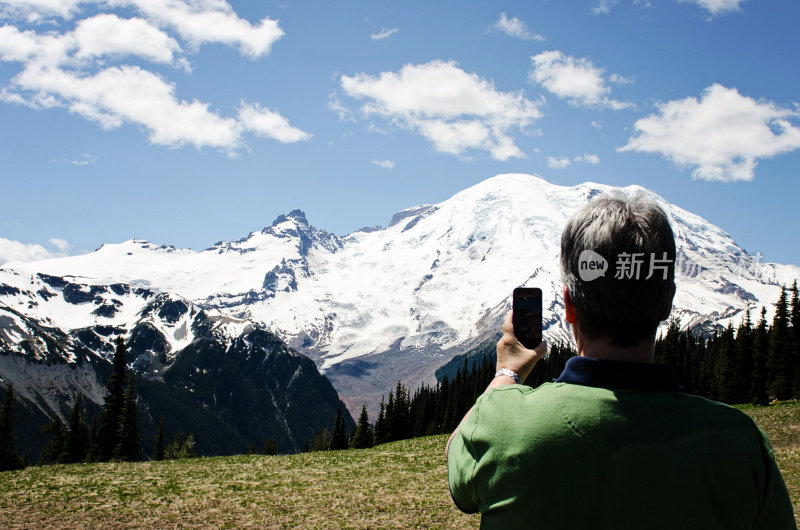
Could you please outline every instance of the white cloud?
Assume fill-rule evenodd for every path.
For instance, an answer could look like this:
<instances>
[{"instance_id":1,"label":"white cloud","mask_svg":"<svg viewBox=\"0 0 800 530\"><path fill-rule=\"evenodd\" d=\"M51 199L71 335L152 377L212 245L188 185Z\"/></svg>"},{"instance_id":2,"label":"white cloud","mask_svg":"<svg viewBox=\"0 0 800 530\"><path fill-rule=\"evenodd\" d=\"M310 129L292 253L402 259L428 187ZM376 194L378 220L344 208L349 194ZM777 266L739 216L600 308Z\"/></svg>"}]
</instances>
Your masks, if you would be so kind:
<instances>
[{"instance_id":1,"label":"white cloud","mask_svg":"<svg viewBox=\"0 0 800 530\"><path fill-rule=\"evenodd\" d=\"M686 2L693 3L706 10L713 16L740 10L740 4L746 0L677 0L680 2ZM590 10L595 14L609 14L613 6L617 4L621 0L598 0L598 3ZM651 7L650 0L632 0L632 4L641 4L645 7Z\"/></svg>"},{"instance_id":2,"label":"white cloud","mask_svg":"<svg viewBox=\"0 0 800 530\"><path fill-rule=\"evenodd\" d=\"M62 252L66 252L69 248L69 244L66 240L58 238L49 238L48 242Z\"/></svg>"},{"instance_id":3,"label":"white cloud","mask_svg":"<svg viewBox=\"0 0 800 530\"><path fill-rule=\"evenodd\" d=\"M86 0L3 0L1 10L8 10L9 14L23 17L30 21L35 21L46 16L57 16L65 19L69 19L78 11L80 3L87 3Z\"/></svg>"},{"instance_id":4,"label":"white cloud","mask_svg":"<svg viewBox=\"0 0 800 530\"><path fill-rule=\"evenodd\" d=\"M52 251L39 244L24 243L0 237L0 265L5 263L14 261L19 262L26 262L64 256L69 245L65 240L54 238L48 241L58 250Z\"/></svg>"},{"instance_id":5,"label":"white cloud","mask_svg":"<svg viewBox=\"0 0 800 530\"><path fill-rule=\"evenodd\" d=\"M513 37L525 40L530 40L545 41L544 37L540 35L531 33L527 27L525 22L516 17L508 18L505 12L501 12L497 21L493 24L492 28L502 32L512 37Z\"/></svg>"},{"instance_id":6,"label":"white cloud","mask_svg":"<svg viewBox=\"0 0 800 530\"><path fill-rule=\"evenodd\" d=\"M180 46L175 40L159 29L142 19L122 19L112 14L101 14L94 17L82 20L78 24L74 32L74 36L78 49L75 54L76 58L91 58L106 55L136 55L155 62L166 63L173 63L174 53L180 52Z\"/></svg>"},{"instance_id":7,"label":"white cloud","mask_svg":"<svg viewBox=\"0 0 800 530\"><path fill-rule=\"evenodd\" d=\"M586 163L592 165L596 165L600 163L599 157L595 154L584 153L583 155L579 155L573 158L573 162L581 162Z\"/></svg>"},{"instance_id":8,"label":"white cloud","mask_svg":"<svg viewBox=\"0 0 800 530\"><path fill-rule=\"evenodd\" d=\"M160 25L170 27L179 33L183 39L196 46L206 43L215 42L233 46L238 45L241 52L255 58L270 52L272 44L284 35L277 21L267 18L262 19L258 24L254 25L236 15L230 5L222 0L110 0L111 5L134 6L148 18Z\"/></svg>"},{"instance_id":9,"label":"white cloud","mask_svg":"<svg viewBox=\"0 0 800 530\"><path fill-rule=\"evenodd\" d=\"M599 0L596 6L591 9L592 13L597 14L609 14L613 6L619 2L619 0ZM651 4L649 0L632 0L632 4L641 4L645 7L651 7Z\"/></svg>"},{"instance_id":10,"label":"white cloud","mask_svg":"<svg viewBox=\"0 0 800 530\"><path fill-rule=\"evenodd\" d=\"M291 143L310 139L312 135L290 125L288 120L279 114L256 104L252 105L242 103L239 110L238 116L240 121L244 128L254 132L258 136L271 138L284 143Z\"/></svg>"},{"instance_id":11,"label":"white cloud","mask_svg":"<svg viewBox=\"0 0 800 530\"><path fill-rule=\"evenodd\" d=\"M380 32L371 34L371 40L380 40L385 39L389 37L399 30L395 28L388 29L384 28Z\"/></svg>"},{"instance_id":12,"label":"white cloud","mask_svg":"<svg viewBox=\"0 0 800 530\"><path fill-rule=\"evenodd\" d=\"M2 0L0 15L21 17L33 22L44 16L53 16L69 19L79 12L81 4L97 6L101 8L134 8L151 21L163 27L168 27L174 30L185 40L194 46L215 42L238 47L244 53L252 57L256 57L269 53L272 45L284 35L277 21L265 17L255 25L237 16L230 5L225 0Z\"/></svg>"},{"instance_id":13,"label":"white cloud","mask_svg":"<svg viewBox=\"0 0 800 530\"><path fill-rule=\"evenodd\" d=\"M552 157L548 156L546 159L548 167L555 169L564 169L570 165L571 165L571 160L567 157Z\"/></svg>"},{"instance_id":14,"label":"white cloud","mask_svg":"<svg viewBox=\"0 0 800 530\"><path fill-rule=\"evenodd\" d=\"M621 75L617 74L611 74L609 77L609 81L616 84L620 84L624 85L626 84L630 84L634 82L632 78L627 78Z\"/></svg>"},{"instance_id":15,"label":"white cloud","mask_svg":"<svg viewBox=\"0 0 800 530\"><path fill-rule=\"evenodd\" d=\"M721 181L752 180L757 160L800 149L800 127L792 124L800 115L797 111L781 108L770 102L759 101L743 96L735 89L715 84L704 90L700 99L691 97L657 105L658 112L640 119L634 125L636 133L619 151L634 151L660 154L681 167L693 167L692 176L699 179Z\"/></svg>"},{"instance_id":16,"label":"white cloud","mask_svg":"<svg viewBox=\"0 0 800 530\"><path fill-rule=\"evenodd\" d=\"M247 131L283 142L306 140L311 135L291 126L286 118L257 104L239 107L237 117L224 117L205 102L177 97L175 85L167 80L163 74L157 74L140 65L123 64L126 57L136 56L154 63L167 64L188 69L185 53L178 41L164 30L174 31L192 47L212 41L238 47L242 53L254 58L269 52L272 44L284 34L276 21L266 18L256 25L238 17L225 0L88 0L84 2L48 0L0 0L9 8L0 12L0 16L10 16L8 10L13 8L15 15L45 14L67 18L78 15L80 4L93 4L102 10L111 7L135 8L146 18L125 19L110 13L101 13L77 21L73 31L38 33L8 24L0 26L0 61L22 63L22 69L6 87L0 88L0 101L38 108L63 107L108 129L115 128L127 123L138 125L147 130L151 143L175 147L188 144L220 148L232 153L243 144L242 135ZM75 165L87 165L91 160L72 160Z\"/></svg>"},{"instance_id":17,"label":"white cloud","mask_svg":"<svg viewBox=\"0 0 800 530\"><path fill-rule=\"evenodd\" d=\"M149 131L151 143L169 146L179 146L189 143L198 147L207 146L231 149L239 147L241 127L234 119L222 117L210 110L208 103L182 101L175 98L175 87L160 76L136 66L110 67L92 76L79 77L76 73L54 68L31 65L17 76L16 82L20 87L30 91L55 97L61 106L65 106L72 112L97 122L104 128L111 129L128 122L141 125Z\"/></svg>"},{"instance_id":18,"label":"white cloud","mask_svg":"<svg viewBox=\"0 0 800 530\"><path fill-rule=\"evenodd\" d=\"M696 4L705 9L713 16L735 11L739 11L739 4L745 0L678 0L681 2L688 2Z\"/></svg>"},{"instance_id":19,"label":"white cloud","mask_svg":"<svg viewBox=\"0 0 800 530\"><path fill-rule=\"evenodd\" d=\"M600 163L599 157L595 154L584 153L583 155L578 155L571 159L565 156L559 157L546 157L547 166L553 169L564 169L568 167L573 163L586 163L592 165L596 165Z\"/></svg>"},{"instance_id":20,"label":"white cloud","mask_svg":"<svg viewBox=\"0 0 800 530\"><path fill-rule=\"evenodd\" d=\"M71 160L70 163L74 165L81 166L87 166L92 164L96 162L96 157L93 157L89 154L82 154L80 158L76 160Z\"/></svg>"},{"instance_id":21,"label":"white cloud","mask_svg":"<svg viewBox=\"0 0 800 530\"><path fill-rule=\"evenodd\" d=\"M617 101L609 98L610 90L604 77L604 70L595 66L587 58L576 58L566 55L559 51L546 51L532 57L533 68L529 75L529 80L540 84L546 89L560 98L567 99L571 104L593 107L604 107L617 110L631 106L630 103Z\"/></svg>"},{"instance_id":22,"label":"white cloud","mask_svg":"<svg viewBox=\"0 0 800 530\"><path fill-rule=\"evenodd\" d=\"M396 164L394 161L390 160L373 160L371 163L378 166L383 168L390 169L394 168Z\"/></svg>"},{"instance_id":23,"label":"white cloud","mask_svg":"<svg viewBox=\"0 0 800 530\"><path fill-rule=\"evenodd\" d=\"M336 92L332 92L329 97L327 108L335 112L339 115L339 119L343 121L356 121L353 115L353 111L349 108L343 105Z\"/></svg>"},{"instance_id":24,"label":"white cloud","mask_svg":"<svg viewBox=\"0 0 800 530\"><path fill-rule=\"evenodd\" d=\"M497 160L524 156L509 135L512 128L523 130L541 115L538 104L527 100L522 93L499 92L492 82L460 69L455 62L435 61L419 65L406 64L399 72L384 72L375 77L362 73L351 76L341 76L341 86L349 96L367 101L360 108L365 115L380 115L396 125L417 131L434 144L437 151L460 156L466 149L486 150Z\"/></svg>"},{"instance_id":25,"label":"white cloud","mask_svg":"<svg viewBox=\"0 0 800 530\"><path fill-rule=\"evenodd\" d=\"M616 4L618 0L599 0L598 4L591 9L594 14L606 14L610 13L611 7Z\"/></svg>"},{"instance_id":26,"label":"white cloud","mask_svg":"<svg viewBox=\"0 0 800 530\"><path fill-rule=\"evenodd\" d=\"M592 120L590 123L590 126L594 128L599 130L603 128L603 124L600 122L596 120Z\"/></svg>"}]
</instances>

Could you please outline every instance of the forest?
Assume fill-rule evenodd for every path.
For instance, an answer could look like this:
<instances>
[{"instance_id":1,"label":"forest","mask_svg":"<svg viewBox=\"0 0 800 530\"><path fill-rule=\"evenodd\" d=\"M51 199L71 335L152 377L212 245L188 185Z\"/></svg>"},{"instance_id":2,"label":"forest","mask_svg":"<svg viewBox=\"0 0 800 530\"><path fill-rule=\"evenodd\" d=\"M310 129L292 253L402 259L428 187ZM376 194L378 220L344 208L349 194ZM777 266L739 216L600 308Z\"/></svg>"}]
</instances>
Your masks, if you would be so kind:
<instances>
[{"instance_id":1,"label":"forest","mask_svg":"<svg viewBox=\"0 0 800 530\"><path fill-rule=\"evenodd\" d=\"M665 331L656 338L654 354L656 362L671 364L685 392L731 404L749 403L761 405L800 398L800 303L796 280L791 288L782 287L771 323L766 320L766 309L762 307L755 322L748 307L738 328L728 325L704 334L698 330L682 329L679 319L671 318ZM305 444L303 451L355 449L411 438L452 432L495 375L495 342L489 341L464 355L458 356L440 369L440 380L434 385L423 385L411 392L400 380L381 402L377 418L372 423L364 406L354 429L348 433L341 408L332 420L332 432L325 428ZM51 434L50 441L38 458L38 464L112 460L131 461L146 459L181 458L196 456L194 434L177 433L168 445L164 439L163 417L155 436L153 455L143 454L137 420L137 398L135 380L125 366L125 342L118 339L113 372L108 382L104 405L90 426L79 398L75 401L67 426L56 418L42 428ZM14 444L14 395L10 386L0 407L0 471L30 465L30 454L19 455ZM568 359L576 354L570 344L555 343L523 383L534 388L559 376ZM275 440L266 439L260 453L275 454L278 448ZM260 451L251 444L250 453Z\"/></svg>"}]
</instances>

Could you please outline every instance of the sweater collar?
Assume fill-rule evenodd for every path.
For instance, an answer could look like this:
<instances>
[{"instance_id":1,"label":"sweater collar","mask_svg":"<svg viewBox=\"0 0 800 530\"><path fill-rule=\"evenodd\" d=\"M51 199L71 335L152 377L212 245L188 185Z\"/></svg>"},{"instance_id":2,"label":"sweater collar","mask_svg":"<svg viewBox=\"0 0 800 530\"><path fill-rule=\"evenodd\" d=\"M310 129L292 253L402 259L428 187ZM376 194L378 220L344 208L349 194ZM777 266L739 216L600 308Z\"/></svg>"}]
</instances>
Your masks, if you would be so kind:
<instances>
[{"instance_id":1,"label":"sweater collar","mask_svg":"<svg viewBox=\"0 0 800 530\"><path fill-rule=\"evenodd\" d=\"M603 360L595 358L575 356L568 360L562 373L555 381L559 382L614 389L656 391L682 391L682 386L678 384L676 373L670 365L664 364L641 363Z\"/></svg>"}]
</instances>

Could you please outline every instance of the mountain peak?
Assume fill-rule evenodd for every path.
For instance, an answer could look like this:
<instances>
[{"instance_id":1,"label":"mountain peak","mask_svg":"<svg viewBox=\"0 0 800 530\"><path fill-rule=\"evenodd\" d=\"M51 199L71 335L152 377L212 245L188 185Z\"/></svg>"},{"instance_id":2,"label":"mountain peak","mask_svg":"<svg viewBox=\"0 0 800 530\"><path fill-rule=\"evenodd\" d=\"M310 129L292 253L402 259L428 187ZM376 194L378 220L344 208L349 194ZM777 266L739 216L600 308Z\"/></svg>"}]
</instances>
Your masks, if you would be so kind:
<instances>
[{"instance_id":1,"label":"mountain peak","mask_svg":"<svg viewBox=\"0 0 800 530\"><path fill-rule=\"evenodd\" d=\"M304 212L299 209L294 209L288 214L281 214L275 219L271 225L272 228L287 221L293 220L297 224L304 226L309 226L307 219Z\"/></svg>"}]
</instances>

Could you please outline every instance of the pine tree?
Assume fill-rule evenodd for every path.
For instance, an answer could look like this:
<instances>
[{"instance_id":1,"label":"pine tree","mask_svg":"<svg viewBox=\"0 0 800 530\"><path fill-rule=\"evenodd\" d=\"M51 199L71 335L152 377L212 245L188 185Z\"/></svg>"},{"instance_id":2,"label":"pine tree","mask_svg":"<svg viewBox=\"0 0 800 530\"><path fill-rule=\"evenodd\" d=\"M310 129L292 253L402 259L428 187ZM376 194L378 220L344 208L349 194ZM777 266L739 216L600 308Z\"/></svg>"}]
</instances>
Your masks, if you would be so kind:
<instances>
[{"instance_id":1,"label":"pine tree","mask_svg":"<svg viewBox=\"0 0 800 530\"><path fill-rule=\"evenodd\" d=\"M157 433L154 442L154 451L153 460L163 460L165 457L165 448L164 444L165 434L165 416L162 414L160 419Z\"/></svg>"},{"instance_id":2,"label":"pine tree","mask_svg":"<svg viewBox=\"0 0 800 530\"><path fill-rule=\"evenodd\" d=\"M383 396L379 408L379 414L374 427L374 443L378 445L386 443L389 441L389 436L385 413L385 404Z\"/></svg>"},{"instance_id":3,"label":"pine tree","mask_svg":"<svg viewBox=\"0 0 800 530\"><path fill-rule=\"evenodd\" d=\"M770 383L768 389L769 395L781 401L792 398L795 367L793 361L792 340L786 290L783 286L776 307L776 311L770 331L770 343L771 349L767 364Z\"/></svg>"},{"instance_id":4,"label":"pine tree","mask_svg":"<svg viewBox=\"0 0 800 530\"><path fill-rule=\"evenodd\" d=\"M195 445L195 441L192 433L186 438L182 432L177 432L172 441L165 450L165 458L170 460L175 459L192 458L197 456L194 449Z\"/></svg>"},{"instance_id":5,"label":"pine tree","mask_svg":"<svg viewBox=\"0 0 800 530\"><path fill-rule=\"evenodd\" d=\"M81 394L76 394L75 402L71 411L70 419L63 442L63 447L61 452L58 457L58 463L75 463L84 461L87 457L89 445L89 431L83 417L83 413L81 405Z\"/></svg>"},{"instance_id":6,"label":"pine tree","mask_svg":"<svg viewBox=\"0 0 800 530\"><path fill-rule=\"evenodd\" d=\"M23 467L22 461L17 454L15 445L14 426L15 421L13 384L11 384L6 391L5 397L0 415L0 471L19 469Z\"/></svg>"},{"instance_id":7,"label":"pine tree","mask_svg":"<svg viewBox=\"0 0 800 530\"><path fill-rule=\"evenodd\" d=\"M107 393L104 400L103 408L100 414L96 444L96 458L100 461L107 461L111 459L120 441L120 427L125 404L124 387L126 376L126 346L121 336L116 339L116 348L113 362L114 370L107 385Z\"/></svg>"},{"instance_id":8,"label":"pine tree","mask_svg":"<svg viewBox=\"0 0 800 530\"><path fill-rule=\"evenodd\" d=\"M331 436L330 432L327 428L323 428L322 430L317 433L312 441L311 451L326 451L330 450L331 442Z\"/></svg>"},{"instance_id":9,"label":"pine tree","mask_svg":"<svg viewBox=\"0 0 800 530\"><path fill-rule=\"evenodd\" d=\"M124 406L121 417L118 444L114 452L114 458L124 461L138 461L142 459L142 452L139 434L138 433L138 414L137 397L134 376L132 372L129 377L127 387L125 393Z\"/></svg>"},{"instance_id":10,"label":"pine tree","mask_svg":"<svg viewBox=\"0 0 800 530\"><path fill-rule=\"evenodd\" d=\"M745 313L745 317L737 330L734 347L733 362L733 376L730 383L731 387L730 394L731 403L741 404L749 401L749 394L750 378L752 377L753 365L754 338L752 324L750 317L750 309L749 306Z\"/></svg>"},{"instance_id":11,"label":"pine tree","mask_svg":"<svg viewBox=\"0 0 800 530\"><path fill-rule=\"evenodd\" d=\"M353 438L351 447L361 449L373 447L373 437L372 428L369 423L366 405L362 405L362 409Z\"/></svg>"},{"instance_id":12,"label":"pine tree","mask_svg":"<svg viewBox=\"0 0 800 530\"><path fill-rule=\"evenodd\" d=\"M760 319L754 331L754 336L753 340L754 344L751 376L749 393L750 401L755 404L766 405L769 401L767 395L767 360L769 348L769 339L766 318L766 309L762 306Z\"/></svg>"},{"instance_id":13,"label":"pine tree","mask_svg":"<svg viewBox=\"0 0 800 530\"><path fill-rule=\"evenodd\" d=\"M790 322L792 330L793 350L793 364L795 367L793 388L794 387L794 396L800 395L800 304L797 281L796 279L793 283L791 290L792 295L789 309L790 313Z\"/></svg>"},{"instance_id":14,"label":"pine tree","mask_svg":"<svg viewBox=\"0 0 800 530\"><path fill-rule=\"evenodd\" d=\"M262 450L262 455L278 455L278 445L276 440L269 438L265 440Z\"/></svg>"},{"instance_id":15,"label":"pine tree","mask_svg":"<svg viewBox=\"0 0 800 530\"><path fill-rule=\"evenodd\" d=\"M732 396L734 373L734 332L731 324L719 335L718 348L718 352L715 370L715 384L714 393L717 400L728 403L733 403Z\"/></svg>"},{"instance_id":16,"label":"pine tree","mask_svg":"<svg viewBox=\"0 0 800 530\"><path fill-rule=\"evenodd\" d=\"M390 391L386 405L384 417L385 431L385 438L384 442L388 442L395 441L393 437L393 431L392 427L394 423L394 412L395 406L394 395L393 391Z\"/></svg>"},{"instance_id":17,"label":"pine tree","mask_svg":"<svg viewBox=\"0 0 800 530\"><path fill-rule=\"evenodd\" d=\"M341 407L337 407L337 412L335 417L333 434L330 443L330 450L340 450L348 448L348 442L344 418L342 414Z\"/></svg>"},{"instance_id":18,"label":"pine tree","mask_svg":"<svg viewBox=\"0 0 800 530\"><path fill-rule=\"evenodd\" d=\"M394 399L391 418L389 423L390 439L394 441L411 438L411 430L408 391L403 385L401 381L398 381L395 388ZM392 401L390 392L390 403Z\"/></svg>"},{"instance_id":19,"label":"pine tree","mask_svg":"<svg viewBox=\"0 0 800 530\"><path fill-rule=\"evenodd\" d=\"M42 450L39 456L38 463L40 465L56 462L64 449L64 444L67 434L67 428L58 416L54 415L48 423L42 426L42 432L51 434L46 446Z\"/></svg>"}]
</instances>

